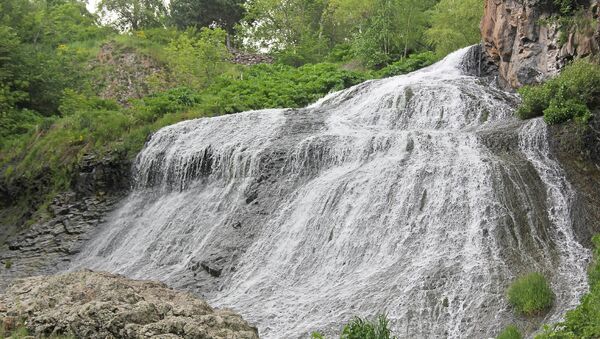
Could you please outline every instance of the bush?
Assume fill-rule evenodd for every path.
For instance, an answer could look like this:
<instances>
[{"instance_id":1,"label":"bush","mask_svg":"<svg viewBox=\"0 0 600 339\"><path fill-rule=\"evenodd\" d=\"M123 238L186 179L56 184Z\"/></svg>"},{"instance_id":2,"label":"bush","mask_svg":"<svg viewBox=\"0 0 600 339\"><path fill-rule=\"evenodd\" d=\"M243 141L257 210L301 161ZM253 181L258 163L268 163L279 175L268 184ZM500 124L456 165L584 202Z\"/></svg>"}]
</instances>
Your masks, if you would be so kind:
<instances>
[{"instance_id":1,"label":"bush","mask_svg":"<svg viewBox=\"0 0 600 339\"><path fill-rule=\"evenodd\" d=\"M385 67L378 72L381 77L387 77L399 75L409 73L419 69L430 65L437 61L438 59L434 53L430 51L421 53L408 55L408 57L395 62Z\"/></svg>"},{"instance_id":2,"label":"bush","mask_svg":"<svg viewBox=\"0 0 600 339\"><path fill-rule=\"evenodd\" d=\"M293 108L306 106L332 91L341 90L364 81L366 76L356 72L344 70L336 65L327 63L310 64L297 68L280 64L271 65L262 64L246 68L238 78L222 77L214 84L207 89L204 95L208 100L204 100L206 112L213 114L233 113L264 108Z\"/></svg>"},{"instance_id":3,"label":"bush","mask_svg":"<svg viewBox=\"0 0 600 339\"><path fill-rule=\"evenodd\" d=\"M397 337L392 337L388 325L389 321L385 315L381 314L375 320L371 321L359 317L355 317L348 323L344 327L340 336L341 339L394 339ZM311 335L311 339L325 339L325 336L318 332L313 332Z\"/></svg>"},{"instance_id":4,"label":"bush","mask_svg":"<svg viewBox=\"0 0 600 339\"><path fill-rule=\"evenodd\" d=\"M553 293L545 277L541 274L536 272L525 275L519 278L511 284L508 290L508 298L510 303L515 309L519 313L529 316L540 314L549 309L552 305L554 297Z\"/></svg>"},{"instance_id":5,"label":"bush","mask_svg":"<svg viewBox=\"0 0 600 339\"><path fill-rule=\"evenodd\" d=\"M522 339L522 335L517 327L513 325L508 325L497 337L497 339Z\"/></svg>"},{"instance_id":6,"label":"bush","mask_svg":"<svg viewBox=\"0 0 600 339\"><path fill-rule=\"evenodd\" d=\"M556 100L552 100L549 107L544 110L544 121L548 124L557 124L568 120L572 118L585 123L591 118L591 113L586 105L578 100L570 99L563 102L560 102Z\"/></svg>"},{"instance_id":7,"label":"bush","mask_svg":"<svg viewBox=\"0 0 600 339\"><path fill-rule=\"evenodd\" d=\"M600 105L600 66L588 60L578 60L564 68L560 75L541 85L531 86L525 86L518 91L522 97L522 102L516 113L520 118L525 119L543 115L545 121L549 124L555 124L574 119L586 123L591 117L591 110Z\"/></svg>"},{"instance_id":8,"label":"bush","mask_svg":"<svg viewBox=\"0 0 600 339\"><path fill-rule=\"evenodd\" d=\"M346 325L344 327L340 339L391 339L391 332L388 327L388 318L384 315L379 315L376 320L372 321L356 317Z\"/></svg>"}]
</instances>

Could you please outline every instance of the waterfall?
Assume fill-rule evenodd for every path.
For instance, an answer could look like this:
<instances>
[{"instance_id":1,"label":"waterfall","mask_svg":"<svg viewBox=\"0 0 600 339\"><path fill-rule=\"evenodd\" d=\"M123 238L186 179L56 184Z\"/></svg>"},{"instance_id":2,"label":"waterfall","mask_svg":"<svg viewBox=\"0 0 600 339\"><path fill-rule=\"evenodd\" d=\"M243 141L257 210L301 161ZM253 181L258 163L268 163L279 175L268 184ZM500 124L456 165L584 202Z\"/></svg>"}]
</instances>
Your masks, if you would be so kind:
<instances>
[{"instance_id":1,"label":"waterfall","mask_svg":"<svg viewBox=\"0 0 600 339\"><path fill-rule=\"evenodd\" d=\"M401 338L462 337L490 337L515 319L504 295L509 281L529 271L544 271L557 291L556 306L544 321L558 320L586 290L586 268L590 254L574 240L570 211L573 192L549 150L545 125L539 119L524 123L512 117L517 98L462 70L468 47L427 68L406 75L371 81L329 95L305 109L274 109L186 121L159 130L136 159L134 190L109 217L74 261L70 269L85 267L121 273L133 278L156 279L200 294L216 307L231 307L257 326L262 338L306 338L311 331L338 333L342 324L352 317L387 313L393 331Z\"/></svg>"}]
</instances>

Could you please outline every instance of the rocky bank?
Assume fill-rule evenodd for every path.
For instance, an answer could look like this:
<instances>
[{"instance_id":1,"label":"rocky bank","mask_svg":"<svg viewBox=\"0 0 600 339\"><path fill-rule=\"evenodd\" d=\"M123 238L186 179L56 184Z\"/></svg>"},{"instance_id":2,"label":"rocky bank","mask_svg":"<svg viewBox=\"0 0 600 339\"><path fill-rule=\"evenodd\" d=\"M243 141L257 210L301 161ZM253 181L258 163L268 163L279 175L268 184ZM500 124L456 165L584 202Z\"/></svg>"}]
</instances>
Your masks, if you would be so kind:
<instances>
[{"instance_id":1,"label":"rocky bank","mask_svg":"<svg viewBox=\"0 0 600 339\"><path fill-rule=\"evenodd\" d=\"M215 310L202 300L189 293L175 291L160 282L131 280L121 276L102 272L82 271L52 276L40 276L19 280L0 297L0 315L5 330L12 330L19 324L25 324L30 334L36 336L66 335L81 338L191 338L240 339L253 339L258 338L257 328L251 326L238 315L227 309Z\"/></svg>"}]
</instances>

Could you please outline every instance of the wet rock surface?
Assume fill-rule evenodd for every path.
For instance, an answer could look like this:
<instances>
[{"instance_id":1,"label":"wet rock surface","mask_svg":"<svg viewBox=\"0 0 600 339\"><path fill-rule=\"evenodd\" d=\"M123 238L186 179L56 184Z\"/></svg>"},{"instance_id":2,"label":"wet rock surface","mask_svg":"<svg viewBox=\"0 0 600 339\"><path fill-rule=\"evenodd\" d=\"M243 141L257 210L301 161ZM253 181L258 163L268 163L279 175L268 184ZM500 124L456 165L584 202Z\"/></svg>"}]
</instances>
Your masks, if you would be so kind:
<instances>
[{"instance_id":1,"label":"wet rock surface","mask_svg":"<svg viewBox=\"0 0 600 339\"><path fill-rule=\"evenodd\" d=\"M232 311L226 309L216 310L190 293L178 292L159 282L131 280L121 276L102 272L83 271L51 276L40 276L19 280L0 297L0 316L5 324L15 324L24 320L30 334L37 336L60 335L70 335L80 338L204 338L251 339L258 338L257 330Z\"/></svg>"},{"instance_id":2,"label":"wet rock surface","mask_svg":"<svg viewBox=\"0 0 600 339\"><path fill-rule=\"evenodd\" d=\"M552 1L530 0L486 0L485 11L481 23L482 39L489 59L498 66L500 77L506 86L515 88L528 84L539 83L558 72L569 60L598 53L600 44L600 31L599 0L590 0L583 15L590 23L590 27L583 29L565 30L567 36L561 39L561 29L556 21L551 18L558 14L558 9L553 6Z\"/></svg>"},{"instance_id":3,"label":"wet rock surface","mask_svg":"<svg viewBox=\"0 0 600 339\"><path fill-rule=\"evenodd\" d=\"M581 126L572 122L550 127L552 149L564 170L569 180L575 188L576 194L573 215L575 221L574 226L579 241L587 246L592 247L591 238L600 232L600 120L594 119L589 126Z\"/></svg>"}]
</instances>

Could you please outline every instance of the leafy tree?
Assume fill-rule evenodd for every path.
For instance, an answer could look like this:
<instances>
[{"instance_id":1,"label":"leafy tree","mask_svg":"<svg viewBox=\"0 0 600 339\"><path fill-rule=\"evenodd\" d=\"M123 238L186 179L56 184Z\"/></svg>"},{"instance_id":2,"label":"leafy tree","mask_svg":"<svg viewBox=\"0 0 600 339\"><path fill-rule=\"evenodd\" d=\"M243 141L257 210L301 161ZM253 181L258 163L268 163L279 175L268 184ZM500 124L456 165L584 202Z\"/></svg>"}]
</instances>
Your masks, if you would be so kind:
<instances>
[{"instance_id":1,"label":"leafy tree","mask_svg":"<svg viewBox=\"0 0 600 339\"><path fill-rule=\"evenodd\" d=\"M96 17L88 11L84 3L77 1L67 1L49 7L43 21L45 39L54 46L74 41L90 40L101 36L108 32L105 28L100 27Z\"/></svg>"},{"instance_id":2,"label":"leafy tree","mask_svg":"<svg viewBox=\"0 0 600 339\"><path fill-rule=\"evenodd\" d=\"M356 35L364 31L369 20L373 14L374 5L374 0L330 0L323 14L322 23L322 28L323 32L329 39L331 45L346 42Z\"/></svg>"},{"instance_id":3,"label":"leafy tree","mask_svg":"<svg viewBox=\"0 0 600 339\"><path fill-rule=\"evenodd\" d=\"M245 11L244 5L245 0L171 0L170 5L170 16L172 23L180 29L208 27L214 25L223 28L229 34L234 33L234 27L242 18Z\"/></svg>"},{"instance_id":4,"label":"leafy tree","mask_svg":"<svg viewBox=\"0 0 600 339\"><path fill-rule=\"evenodd\" d=\"M0 113L5 113L14 107L18 103L27 99L26 89L28 84L25 80L19 78L18 68L14 65L19 62L19 57L18 52L20 48L20 41L12 28L4 26L0 26Z\"/></svg>"},{"instance_id":5,"label":"leafy tree","mask_svg":"<svg viewBox=\"0 0 600 339\"><path fill-rule=\"evenodd\" d=\"M253 44L279 52L284 52L284 58L296 57L294 64L310 62L316 62L327 53L327 48L323 44L321 29L321 19L326 6L326 0L291 0L287 1L273 0L252 0L247 3L247 12L244 23L241 27L242 35Z\"/></svg>"},{"instance_id":6,"label":"leafy tree","mask_svg":"<svg viewBox=\"0 0 600 339\"><path fill-rule=\"evenodd\" d=\"M225 30L219 29L202 28L197 36L190 31L181 35L170 43L167 49L170 56L170 66L177 80L189 87L199 89L204 87L211 82L220 74L224 72L228 55L227 49L224 43L226 34Z\"/></svg>"},{"instance_id":7,"label":"leafy tree","mask_svg":"<svg viewBox=\"0 0 600 339\"><path fill-rule=\"evenodd\" d=\"M356 53L366 66L371 67L381 66L395 59L407 56L409 52L418 48L427 23L426 10L433 4L433 0L375 0L373 4L373 15L364 32L359 35L355 43Z\"/></svg>"},{"instance_id":8,"label":"leafy tree","mask_svg":"<svg viewBox=\"0 0 600 339\"><path fill-rule=\"evenodd\" d=\"M481 19L483 8L483 0L442 0L431 10L431 27L425 31L427 42L433 45L438 56L443 56L462 47L474 44L480 41L479 22Z\"/></svg>"},{"instance_id":9,"label":"leafy tree","mask_svg":"<svg viewBox=\"0 0 600 339\"><path fill-rule=\"evenodd\" d=\"M101 0L97 8L106 16L117 15L113 23L116 27L122 30L137 30L146 28L159 27L163 25L167 12L163 0Z\"/></svg>"}]
</instances>

